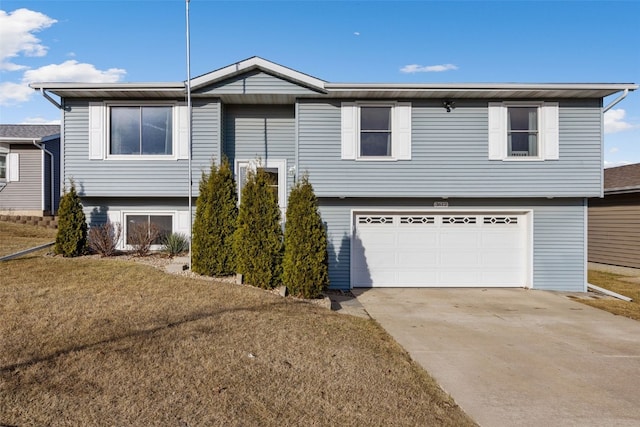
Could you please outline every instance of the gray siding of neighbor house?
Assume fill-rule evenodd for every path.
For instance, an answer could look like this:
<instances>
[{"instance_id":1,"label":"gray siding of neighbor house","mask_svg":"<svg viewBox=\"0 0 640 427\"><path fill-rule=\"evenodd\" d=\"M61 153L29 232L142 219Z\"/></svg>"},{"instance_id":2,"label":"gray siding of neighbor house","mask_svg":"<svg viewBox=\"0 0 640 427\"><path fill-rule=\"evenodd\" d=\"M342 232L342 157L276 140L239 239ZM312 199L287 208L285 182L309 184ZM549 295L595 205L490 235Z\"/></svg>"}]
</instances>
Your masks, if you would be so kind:
<instances>
[{"instance_id":1,"label":"gray siding of neighbor house","mask_svg":"<svg viewBox=\"0 0 640 427\"><path fill-rule=\"evenodd\" d=\"M443 213L457 209L503 209L507 210L524 209L533 211L533 289L584 292L586 280L584 269L585 257L584 225L585 217L584 199L512 199L507 201L496 199L449 199L449 208L440 210ZM332 289L348 289L350 285L350 253L352 222L351 213L352 209L369 209L390 210L401 208L433 210L433 202L440 199L353 199L319 198L321 215L328 229L329 272Z\"/></svg>"},{"instance_id":2,"label":"gray siding of neighbor house","mask_svg":"<svg viewBox=\"0 0 640 427\"><path fill-rule=\"evenodd\" d=\"M253 71L217 83L213 85L194 91L199 94L217 95L230 94L243 94L247 95L264 94L306 95L311 94L316 94L316 92L296 84L261 71Z\"/></svg>"},{"instance_id":3,"label":"gray siding of neighbor house","mask_svg":"<svg viewBox=\"0 0 640 427\"><path fill-rule=\"evenodd\" d=\"M602 263L636 268L640 268L640 192L626 194L608 195L603 199L590 199L589 206L588 258L590 262Z\"/></svg>"},{"instance_id":4,"label":"gray siding of neighbor house","mask_svg":"<svg viewBox=\"0 0 640 427\"><path fill-rule=\"evenodd\" d=\"M287 161L287 168L295 164L295 122L293 105L289 106L274 105L262 106L224 105L224 152L233 168L236 160L259 160L265 162L270 159ZM287 184L289 189L293 183L293 177L287 177Z\"/></svg>"},{"instance_id":5,"label":"gray siding of neighbor house","mask_svg":"<svg viewBox=\"0 0 640 427\"><path fill-rule=\"evenodd\" d=\"M147 160L143 159L111 160L89 160L89 116L88 101L66 101L65 106L70 110L65 112L64 141L65 184L73 177L80 195L103 196L117 195L122 196L186 196L188 187L188 160ZM219 143L219 102L193 102L192 168L194 172L193 181L193 193L197 194L200 170L208 170L212 159L217 156Z\"/></svg>"},{"instance_id":6,"label":"gray siding of neighbor house","mask_svg":"<svg viewBox=\"0 0 640 427\"><path fill-rule=\"evenodd\" d=\"M367 161L341 160L341 116L340 101L315 101L299 100L298 135L299 170L308 170L317 195L323 197L515 197L578 197L599 196L602 187L601 154L601 100L561 100L559 113L560 159L543 161L504 161L488 160L488 102L483 100L456 100L456 108L450 113L445 112L440 100L412 101L412 159L401 161Z\"/></svg>"},{"instance_id":7,"label":"gray siding of neighbor house","mask_svg":"<svg viewBox=\"0 0 640 427\"><path fill-rule=\"evenodd\" d=\"M0 191L0 209L5 210L42 211L42 151L32 145L12 144L10 148L10 153L19 153L19 181L15 182L8 182L4 188Z\"/></svg>"}]
</instances>

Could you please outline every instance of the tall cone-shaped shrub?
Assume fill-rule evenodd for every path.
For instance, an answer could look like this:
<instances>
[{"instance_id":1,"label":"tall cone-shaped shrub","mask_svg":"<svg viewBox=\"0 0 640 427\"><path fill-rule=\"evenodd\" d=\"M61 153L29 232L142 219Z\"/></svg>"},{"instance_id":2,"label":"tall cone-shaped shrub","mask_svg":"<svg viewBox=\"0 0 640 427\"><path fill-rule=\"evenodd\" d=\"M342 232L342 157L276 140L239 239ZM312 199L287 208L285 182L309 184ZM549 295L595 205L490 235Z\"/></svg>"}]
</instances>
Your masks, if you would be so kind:
<instances>
[{"instance_id":1,"label":"tall cone-shaped shrub","mask_svg":"<svg viewBox=\"0 0 640 427\"><path fill-rule=\"evenodd\" d=\"M281 216L278 204L277 196L270 185L269 176L263 169L258 168L256 172L249 171L242 192L236 232L234 238L234 251L236 259L236 269L238 273L243 274L245 283L267 289L272 288L279 284L281 277L281 267L283 247L283 236L280 221Z\"/></svg>"},{"instance_id":2,"label":"tall cone-shaped shrub","mask_svg":"<svg viewBox=\"0 0 640 427\"><path fill-rule=\"evenodd\" d=\"M203 173L199 189L199 196L196 203L196 215L193 227L192 254L192 270L197 273L210 276L227 276L235 273L233 246L233 241L238 213L236 187L228 160L225 157L219 167L212 163L210 174Z\"/></svg>"},{"instance_id":3,"label":"tall cone-shaped shrub","mask_svg":"<svg viewBox=\"0 0 640 427\"><path fill-rule=\"evenodd\" d=\"M292 295L307 298L317 298L329 285L328 272L327 236L318 209L317 199L307 176L305 176L295 184L290 193L286 215L283 267L283 283Z\"/></svg>"},{"instance_id":4,"label":"tall cone-shaped shrub","mask_svg":"<svg viewBox=\"0 0 640 427\"><path fill-rule=\"evenodd\" d=\"M66 257L73 257L81 255L85 252L87 241L87 227L86 218L83 211L81 201L76 191L74 182L70 181L70 191L66 191L60 200L58 212L58 228L54 250L57 254L61 254Z\"/></svg>"}]
</instances>

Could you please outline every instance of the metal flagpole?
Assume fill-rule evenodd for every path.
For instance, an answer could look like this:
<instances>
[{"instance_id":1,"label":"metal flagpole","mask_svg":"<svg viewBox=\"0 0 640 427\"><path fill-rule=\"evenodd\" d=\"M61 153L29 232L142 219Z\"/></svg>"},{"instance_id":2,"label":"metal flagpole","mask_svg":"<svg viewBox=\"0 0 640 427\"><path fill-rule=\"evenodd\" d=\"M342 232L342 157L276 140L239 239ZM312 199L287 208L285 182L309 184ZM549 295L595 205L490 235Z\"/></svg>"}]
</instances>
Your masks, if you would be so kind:
<instances>
[{"instance_id":1,"label":"metal flagpole","mask_svg":"<svg viewBox=\"0 0 640 427\"><path fill-rule=\"evenodd\" d=\"M189 11L189 0L186 0L186 60L187 74L186 87L187 99L188 121L187 129L188 147L188 199L189 221L189 230L190 234L189 243L189 270L191 270L192 264L192 234L193 230L192 199L192 115L191 94L190 61L190 34Z\"/></svg>"}]
</instances>

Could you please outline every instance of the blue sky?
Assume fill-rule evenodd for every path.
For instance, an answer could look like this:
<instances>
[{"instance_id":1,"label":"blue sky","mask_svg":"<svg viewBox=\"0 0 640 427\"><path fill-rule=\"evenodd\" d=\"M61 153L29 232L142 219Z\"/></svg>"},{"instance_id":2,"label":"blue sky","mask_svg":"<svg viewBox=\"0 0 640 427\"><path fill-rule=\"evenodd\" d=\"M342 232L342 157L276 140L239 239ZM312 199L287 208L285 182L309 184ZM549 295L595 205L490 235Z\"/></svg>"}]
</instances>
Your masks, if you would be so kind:
<instances>
[{"instance_id":1,"label":"blue sky","mask_svg":"<svg viewBox=\"0 0 640 427\"><path fill-rule=\"evenodd\" d=\"M399 2L373 1L227 1L191 0L191 73L194 77L255 55L331 82L543 82L640 83L640 1L421 1ZM0 5L0 123L56 123L61 114L41 96L26 87L30 81L151 82L185 81L185 0L145 1L23 1L1 0ZM610 165L640 162L640 91L633 92L605 116L605 162Z\"/></svg>"}]
</instances>

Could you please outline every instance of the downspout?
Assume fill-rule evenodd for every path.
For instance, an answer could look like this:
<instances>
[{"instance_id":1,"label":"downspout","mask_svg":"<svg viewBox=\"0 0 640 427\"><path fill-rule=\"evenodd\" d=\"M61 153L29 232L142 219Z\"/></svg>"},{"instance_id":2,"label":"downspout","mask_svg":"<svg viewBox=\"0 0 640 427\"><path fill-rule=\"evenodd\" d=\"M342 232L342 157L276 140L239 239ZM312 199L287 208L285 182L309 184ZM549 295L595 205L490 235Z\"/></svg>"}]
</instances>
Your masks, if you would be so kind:
<instances>
[{"instance_id":1,"label":"downspout","mask_svg":"<svg viewBox=\"0 0 640 427\"><path fill-rule=\"evenodd\" d=\"M42 150L42 151L50 156L50 215L55 215L54 208L54 188L55 184L54 163L54 155L48 150L46 148L43 144L38 143L38 141L34 139L32 142L38 148Z\"/></svg>"}]
</instances>

